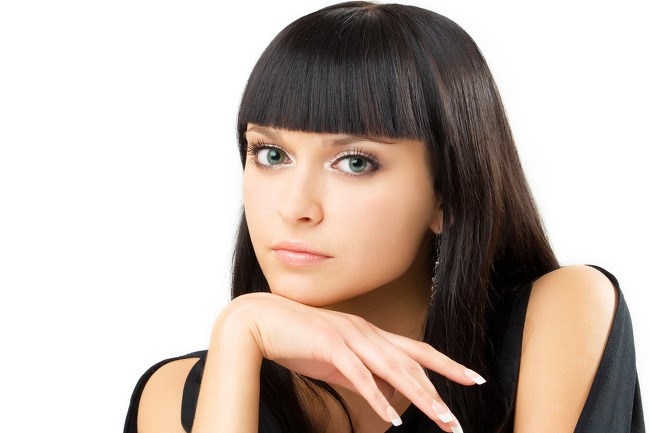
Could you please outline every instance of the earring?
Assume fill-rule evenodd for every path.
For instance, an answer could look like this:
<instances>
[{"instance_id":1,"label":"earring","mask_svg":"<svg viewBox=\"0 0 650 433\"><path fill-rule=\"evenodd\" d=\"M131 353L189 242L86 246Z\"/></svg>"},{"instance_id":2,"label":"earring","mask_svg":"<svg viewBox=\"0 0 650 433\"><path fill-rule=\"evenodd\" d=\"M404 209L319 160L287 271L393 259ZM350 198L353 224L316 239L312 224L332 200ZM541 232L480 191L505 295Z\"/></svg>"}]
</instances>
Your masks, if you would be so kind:
<instances>
[{"instance_id":1,"label":"earring","mask_svg":"<svg viewBox=\"0 0 650 433\"><path fill-rule=\"evenodd\" d=\"M431 290L431 296L430 305L432 305L434 296L437 289L437 276L439 264L440 252L440 235L436 235L435 241L436 247L436 259L434 267L433 275L431 281L432 281Z\"/></svg>"}]
</instances>

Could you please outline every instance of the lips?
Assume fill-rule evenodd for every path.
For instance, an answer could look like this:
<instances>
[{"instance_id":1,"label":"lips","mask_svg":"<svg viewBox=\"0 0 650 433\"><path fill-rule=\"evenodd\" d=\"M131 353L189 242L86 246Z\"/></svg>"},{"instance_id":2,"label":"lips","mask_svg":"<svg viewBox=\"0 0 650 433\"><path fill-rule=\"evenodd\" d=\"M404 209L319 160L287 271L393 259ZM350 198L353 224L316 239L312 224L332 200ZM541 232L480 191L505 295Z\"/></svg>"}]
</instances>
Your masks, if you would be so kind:
<instances>
[{"instance_id":1,"label":"lips","mask_svg":"<svg viewBox=\"0 0 650 433\"><path fill-rule=\"evenodd\" d=\"M327 260L331 258L328 254L317 250L309 246L308 244L301 241L288 241L274 245L273 249L278 259L288 265L306 265L319 263Z\"/></svg>"}]
</instances>

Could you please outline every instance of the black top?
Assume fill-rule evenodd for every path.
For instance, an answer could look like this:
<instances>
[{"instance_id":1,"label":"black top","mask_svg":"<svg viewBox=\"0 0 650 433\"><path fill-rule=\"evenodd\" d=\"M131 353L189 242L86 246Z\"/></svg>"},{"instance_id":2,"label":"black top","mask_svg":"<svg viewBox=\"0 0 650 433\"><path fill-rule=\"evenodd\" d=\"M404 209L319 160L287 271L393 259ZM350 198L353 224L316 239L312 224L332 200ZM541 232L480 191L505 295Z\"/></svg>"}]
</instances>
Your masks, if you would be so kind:
<instances>
[{"instance_id":1,"label":"black top","mask_svg":"<svg viewBox=\"0 0 650 433\"><path fill-rule=\"evenodd\" d=\"M640 390L637 374L632 324L628 308L616 278L603 268L593 265L589 265L601 271L612 281L618 292L618 302L613 323L601 361L599 365L591 388L575 429L575 433L596 432L621 433L644 433L645 429ZM499 368L501 379L512 402L514 402L519 369L524 322L529 298L532 287L532 282L520 288L514 298L509 320L499 355ZM181 421L186 432L191 432L207 350L203 350L163 360L149 368L138 381L132 395L125 423L124 433L137 433L137 415L139 402L144 385L157 369L169 362L180 359L198 357L186 380L183 393ZM403 424L398 427L392 426L384 433L412 432L410 433L443 432L433 421L426 417L427 423L417 421L423 419L422 412L412 403L401 416ZM260 432L271 433L283 433L273 425L272 417L261 406L260 419Z\"/></svg>"}]
</instances>

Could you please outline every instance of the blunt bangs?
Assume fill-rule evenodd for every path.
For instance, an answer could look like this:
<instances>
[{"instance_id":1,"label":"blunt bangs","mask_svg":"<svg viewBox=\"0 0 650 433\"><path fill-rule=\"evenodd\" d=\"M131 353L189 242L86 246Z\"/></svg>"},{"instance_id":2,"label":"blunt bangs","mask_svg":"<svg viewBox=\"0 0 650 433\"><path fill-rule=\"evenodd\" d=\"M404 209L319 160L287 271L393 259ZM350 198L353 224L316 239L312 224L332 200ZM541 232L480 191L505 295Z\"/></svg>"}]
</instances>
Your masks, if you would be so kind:
<instances>
[{"instance_id":1,"label":"blunt bangs","mask_svg":"<svg viewBox=\"0 0 650 433\"><path fill-rule=\"evenodd\" d=\"M340 133L428 140L431 133L431 114L427 103L426 86L421 77L431 77L432 64L423 64L422 59L432 55L421 52L423 45L412 39L422 34L421 30L409 30L414 24L396 10L386 11L374 5L355 5L353 1L350 7L332 11L327 8L296 20L277 35L260 57L251 74L243 94L238 117L238 129L240 145L245 146L244 134L248 122L268 126L309 132ZM245 155L242 148L242 161Z\"/></svg>"}]
</instances>

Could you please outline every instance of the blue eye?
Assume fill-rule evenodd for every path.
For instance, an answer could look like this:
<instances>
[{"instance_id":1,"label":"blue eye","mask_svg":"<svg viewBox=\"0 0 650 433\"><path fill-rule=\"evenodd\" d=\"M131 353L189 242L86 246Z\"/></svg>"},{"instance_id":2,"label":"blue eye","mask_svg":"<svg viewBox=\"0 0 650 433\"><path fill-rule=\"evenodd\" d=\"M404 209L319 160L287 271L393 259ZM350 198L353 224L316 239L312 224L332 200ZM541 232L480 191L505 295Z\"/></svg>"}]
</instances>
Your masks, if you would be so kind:
<instances>
[{"instance_id":1,"label":"blue eye","mask_svg":"<svg viewBox=\"0 0 650 433\"><path fill-rule=\"evenodd\" d=\"M366 152L360 148L355 147L351 149L344 151L338 159L334 166L338 165L341 161L349 161L342 166L344 167L340 169L343 174L350 176L359 176L368 174L377 170L381 167L381 164L378 157L372 153Z\"/></svg>"},{"instance_id":2,"label":"blue eye","mask_svg":"<svg viewBox=\"0 0 650 433\"><path fill-rule=\"evenodd\" d=\"M359 148L353 148L353 149L342 152L332 166L343 165L338 170L343 174L347 176L362 176L379 169L381 165L378 158L371 153L368 153ZM260 169L272 169L276 166L286 165L291 162L286 153L280 147L259 141L248 145L247 152L251 157L251 162ZM342 162L347 161L347 163Z\"/></svg>"},{"instance_id":3,"label":"blue eye","mask_svg":"<svg viewBox=\"0 0 650 433\"><path fill-rule=\"evenodd\" d=\"M280 165L288 158L285 152L278 147L260 142L256 143L253 143L248 146L247 153L252 157L252 163L261 168L269 169L273 166Z\"/></svg>"},{"instance_id":4,"label":"blue eye","mask_svg":"<svg viewBox=\"0 0 650 433\"><path fill-rule=\"evenodd\" d=\"M339 162L348 160L348 164L343 164L341 169L347 173L356 173L357 175L363 173L366 169L371 163L367 160L362 158L356 157L346 157L338 160ZM370 170L367 171L372 171L372 165Z\"/></svg>"},{"instance_id":5,"label":"blue eye","mask_svg":"<svg viewBox=\"0 0 650 433\"><path fill-rule=\"evenodd\" d=\"M267 165L279 165L284 161L286 154L282 151L278 149L272 148L266 148L258 150L260 151L257 154L258 161L263 161L262 164Z\"/></svg>"}]
</instances>

